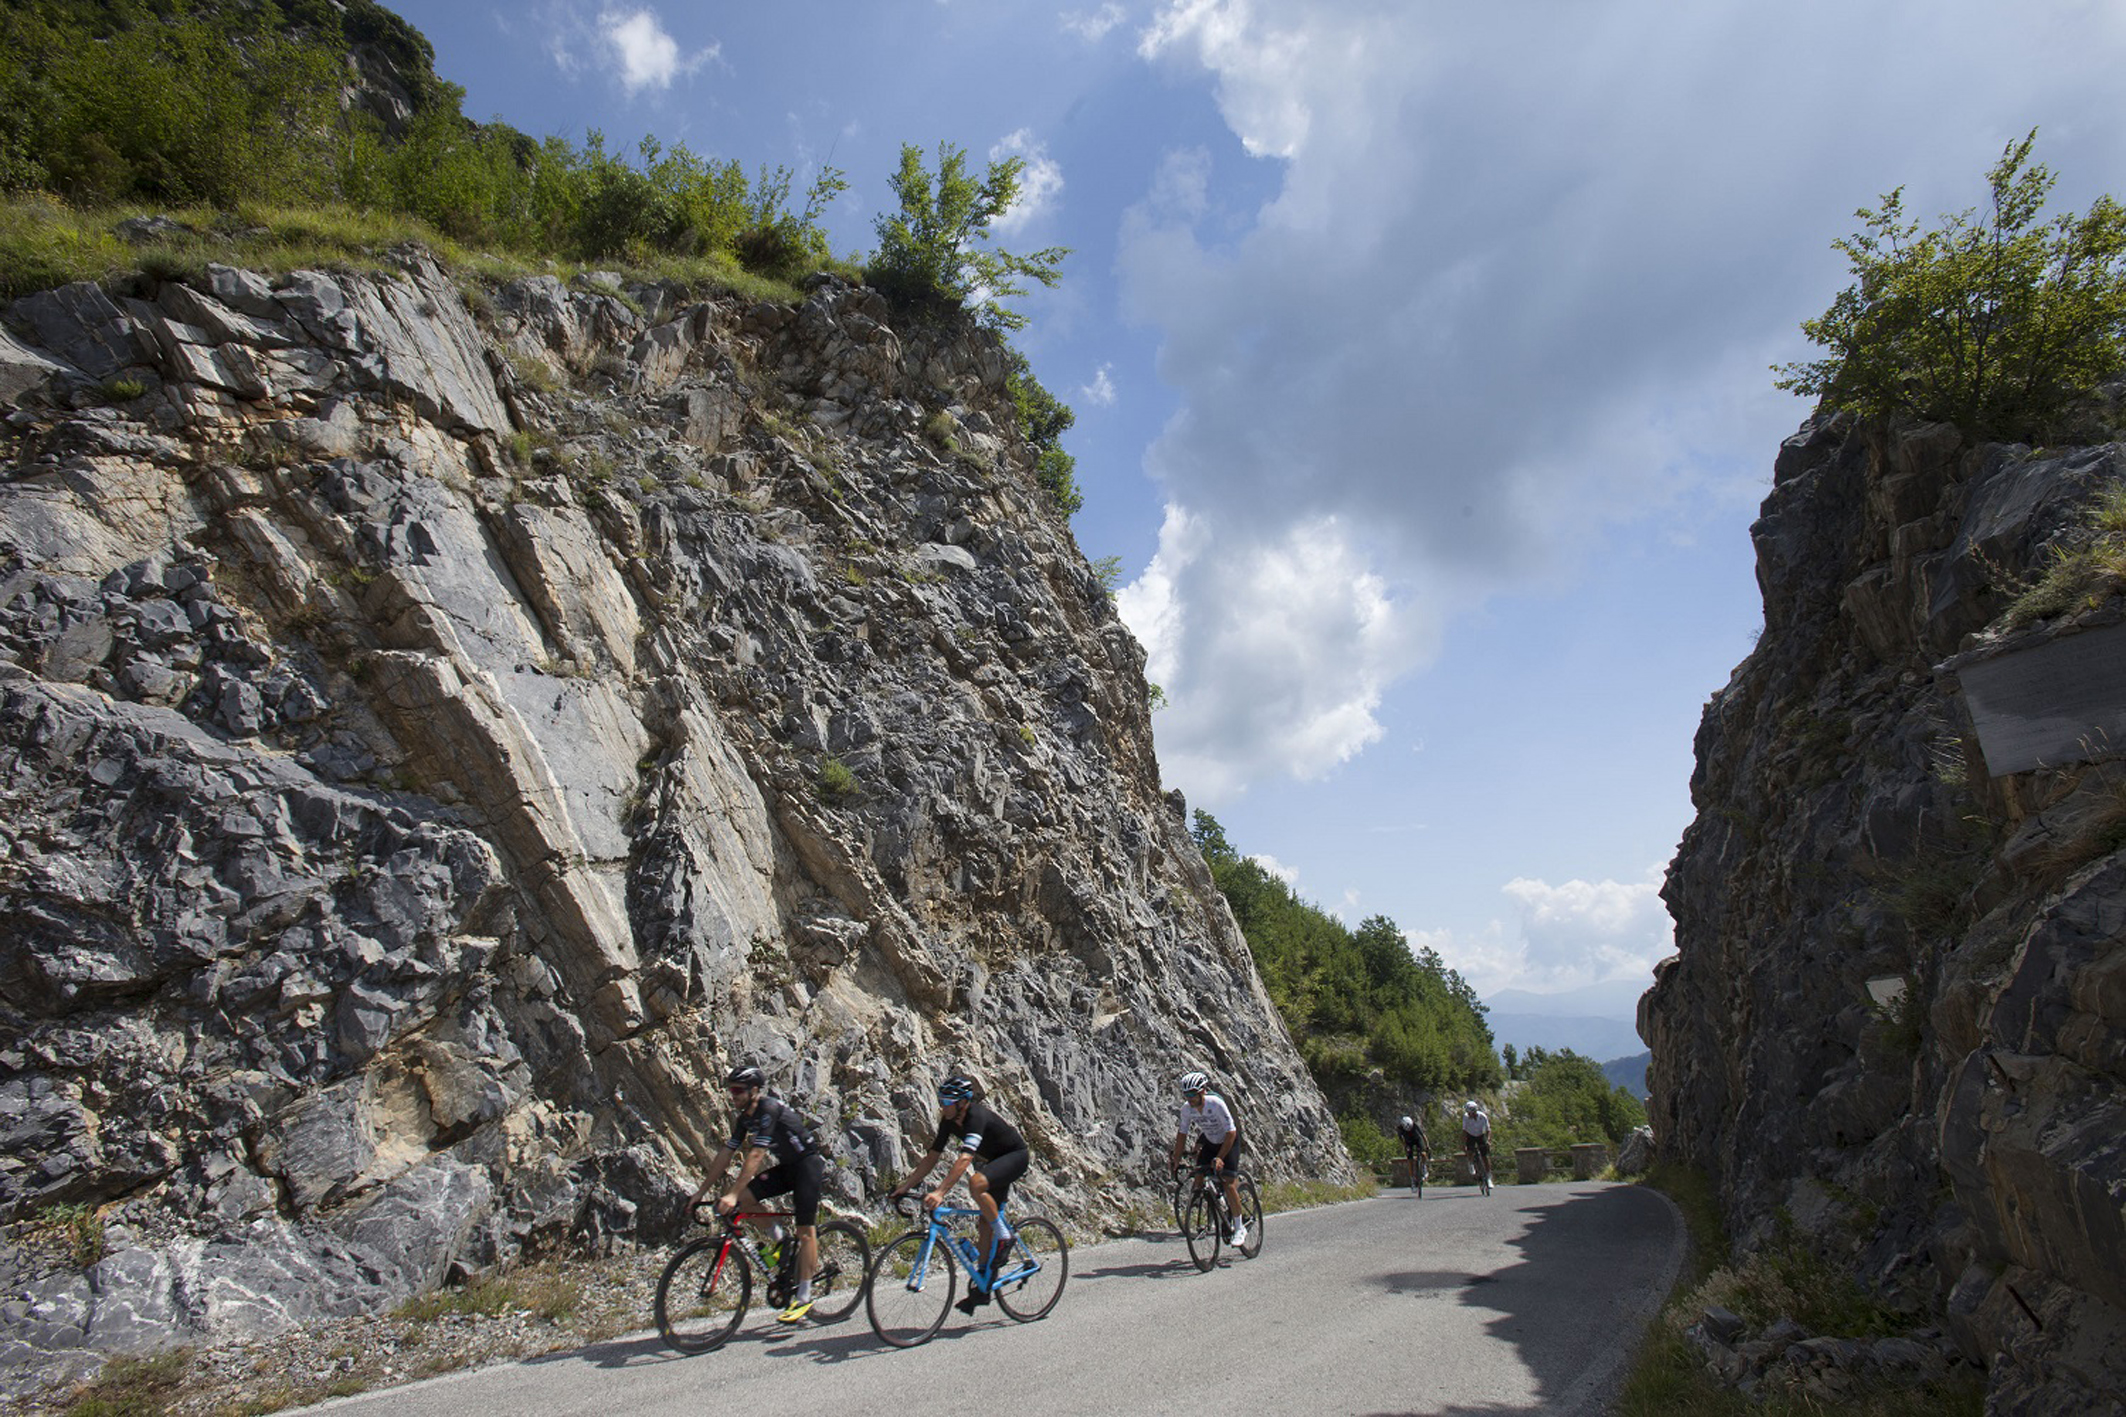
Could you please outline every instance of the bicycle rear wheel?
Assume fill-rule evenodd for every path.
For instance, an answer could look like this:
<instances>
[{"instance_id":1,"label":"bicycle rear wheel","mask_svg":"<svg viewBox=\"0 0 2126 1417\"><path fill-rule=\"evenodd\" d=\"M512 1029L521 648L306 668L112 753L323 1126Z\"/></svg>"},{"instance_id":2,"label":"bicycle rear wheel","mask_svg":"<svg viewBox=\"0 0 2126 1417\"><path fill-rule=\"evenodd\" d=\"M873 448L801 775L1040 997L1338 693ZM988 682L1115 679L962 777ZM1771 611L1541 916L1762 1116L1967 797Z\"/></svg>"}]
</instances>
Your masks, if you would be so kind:
<instances>
[{"instance_id":1,"label":"bicycle rear wheel","mask_svg":"<svg viewBox=\"0 0 2126 1417\"><path fill-rule=\"evenodd\" d=\"M1200 1271L1208 1271L1215 1266L1224 1237L1225 1221L1222 1208L1212 1187L1207 1185L1193 1196L1188 1205L1182 1232L1192 1261Z\"/></svg>"},{"instance_id":2,"label":"bicycle rear wheel","mask_svg":"<svg viewBox=\"0 0 2126 1417\"><path fill-rule=\"evenodd\" d=\"M1237 1181L1242 1216L1247 1227L1247 1238L1240 1248L1245 1257L1252 1259L1261 1252L1264 1234L1264 1224L1259 1194L1252 1177L1243 1175Z\"/></svg>"},{"instance_id":3,"label":"bicycle rear wheel","mask_svg":"<svg viewBox=\"0 0 2126 1417\"><path fill-rule=\"evenodd\" d=\"M1004 1312L1016 1321L1027 1322L1043 1318L1058 1301L1068 1275L1068 1245L1059 1228L1045 1218L1031 1217L1013 1223L1014 1240L999 1270L1000 1278L994 1293Z\"/></svg>"},{"instance_id":4,"label":"bicycle rear wheel","mask_svg":"<svg viewBox=\"0 0 2126 1417\"><path fill-rule=\"evenodd\" d=\"M929 1230L910 1230L881 1249L871 1269L866 1294L867 1313L875 1333L889 1345L906 1348L926 1342L937 1332L953 1302L956 1285L956 1268L949 1248L945 1243L928 1244Z\"/></svg>"},{"instance_id":5,"label":"bicycle rear wheel","mask_svg":"<svg viewBox=\"0 0 2126 1417\"><path fill-rule=\"evenodd\" d=\"M670 1346L687 1353L703 1353L723 1343L739 1327L750 1301L751 1276L742 1251L723 1236L701 1238L683 1247L668 1264L659 1279L654 1302L654 1316L659 1332Z\"/></svg>"},{"instance_id":6,"label":"bicycle rear wheel","mask_svg":"<svg viewBox=\"0 0 2126 1417\"><path fill-rule=\"evenodd\" d=\"M833 1221L819 1225L816 1232L818 1260L812 1283L813 1306L807 1317L817 1322L837 1322L849 1316L863 1299L870 1261L868 1239L856 1225L847 1221Z\"/></svg>"}]
</instances>

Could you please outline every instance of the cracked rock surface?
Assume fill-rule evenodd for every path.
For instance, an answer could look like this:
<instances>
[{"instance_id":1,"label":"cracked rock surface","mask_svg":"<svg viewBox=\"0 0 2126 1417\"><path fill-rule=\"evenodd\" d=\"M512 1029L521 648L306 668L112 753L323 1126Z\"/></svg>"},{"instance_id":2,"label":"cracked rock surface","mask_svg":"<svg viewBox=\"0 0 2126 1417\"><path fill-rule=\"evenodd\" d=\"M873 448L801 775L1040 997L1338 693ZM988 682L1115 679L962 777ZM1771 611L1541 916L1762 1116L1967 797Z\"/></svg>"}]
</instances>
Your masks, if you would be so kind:
<instances>
[{"instance_id":1,"label":"cracked rock surface","mask_svg":"<svg viewBox=\"0 0 2126 1417\"><path fill-rule=\"evenodd\" d=\"M0 1245L0 1380L11 1392L92 1370L103 1358L377 1312L439 1285L545 1254L666 1240L721 1130L723 1069L754 1061L834 1139L833 1197L859 1209L928 1142L931 1084L955 1064L975 1073L1037 1151L1027 1195L1086 1229L1156 1202L1152 1174L1170 1136L1169 1079L1194 1065L1230 1080L1267 1174L1350 1178L1348 1158L1156 769L1139 648L1035 480L992 337L895 330L878 296L828 276L794 306L539 276L471 292L413 249L385 276L210 270L194 283L65 287L7 308L0 372L0 1219L100 1234L85 1265L36 1246Z\"/></svg>"}]
</instances>

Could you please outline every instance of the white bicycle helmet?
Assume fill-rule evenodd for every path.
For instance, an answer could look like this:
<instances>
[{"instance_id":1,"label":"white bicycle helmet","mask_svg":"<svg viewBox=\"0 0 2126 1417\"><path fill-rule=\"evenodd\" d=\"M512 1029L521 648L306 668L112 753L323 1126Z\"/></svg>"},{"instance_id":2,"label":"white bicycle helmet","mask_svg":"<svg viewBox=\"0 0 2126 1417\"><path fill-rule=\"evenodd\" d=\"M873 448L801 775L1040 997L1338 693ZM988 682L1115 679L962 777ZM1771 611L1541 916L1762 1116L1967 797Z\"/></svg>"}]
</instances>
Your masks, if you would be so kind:
<instances>
[{"instance_id":1,"label":"white bicycle helmet","mask_svg":"<svg viewBox=\"0 0 2126 1417\"><path fill-rule=\"evenodd\" d=\"M1209 1084L1209 1078L1203 1071L1190 1071L1182 1075L1178 1081L1178 1089L1185 1096L1206 1091Z\"/></svg>"}]
</instances>

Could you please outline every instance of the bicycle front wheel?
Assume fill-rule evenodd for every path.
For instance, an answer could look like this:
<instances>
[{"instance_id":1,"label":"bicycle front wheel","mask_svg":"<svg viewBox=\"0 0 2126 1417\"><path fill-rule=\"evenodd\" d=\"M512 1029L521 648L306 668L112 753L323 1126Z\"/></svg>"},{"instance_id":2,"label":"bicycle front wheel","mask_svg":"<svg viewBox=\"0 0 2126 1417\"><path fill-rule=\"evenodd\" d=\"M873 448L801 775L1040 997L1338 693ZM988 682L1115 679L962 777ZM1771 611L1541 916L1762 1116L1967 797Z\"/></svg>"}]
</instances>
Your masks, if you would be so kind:
<instances>
[{"instance_id":1,"label":"bicycle front wheel","mask_svg":"<svg viewBox=\"0 0 2126 1417\"><path fill-rule=\"evenodd\" d=\"M1245 1257L1251 1259L1260 1254L1264 1236L1264 1224L1259 1194L1252 1177L1243 1175L1237 1182L1242 1216L1247 1227L1247 1238L1240 1248Z\"/></svg>"},{"instance_id":2,"label":"bicycle front wheel","mask_svg":"<svg viewBox=\"0 0 2126 1417\"><path fill-rule=\"evenodd\" d=\"M1068 1245L1059 1228L1045 1218L1033 1217L1016 1222L1013 1241L1000 1269L995 1295L1004 1312L1016 1321L1027 1322L1043 1318L1058 1301L1068 1275Z\"/></svg>"},{"instance_id":3,"label":"bicycle front wheel","mask_svg":"<svg viewBox=\"0 0 2126 1417\"><path fill-rule=\"evenodd\" d=\"M871 1259L866 1235L849 1221L833 1221L819 1225L816 1231L818 1264L813 1277L812 1289L813 1305L808 1317L816 1322L837 1322L851 1315L863 1298Z\"/></svg>"},{"instance_id":4,"label":"bicycle front wheel","mask_svg":"<svg viewBox=\"0 0 2126 1417\"><path fill-rule=\"evenodd\" d=\"M871 1269L866 1294L866 1308L872 1327L880 1339L895 1347L914 1347L929 1340L938 1331L954 1299L957 1273L948 1245L929 1243L929 1230L910 1230L881 1249Z\"/></svg>"},{"instance_id":5,"label":"bicycle front wheel","mask_svg":"<svg viewBox=\"0 0 2126 1417\"><path fill-rule=\"evenodd\" d=\"M1183 1226L1183 1234L1192 1261L1200 1271L1208 1271L1216 1265L1225 1227L1223 1212L1212 1189L1208 1185L1190 1198Z\"/></svg>"},{"instance_id":6,"label":"bicycle front wheel","mask_svg":"<svg viewBox=\"0 0 2126 1417\"><path fill-rule=\"evenodd\" d=\"M1170 1194L1170 1202L1176 1233L1183 1233L1186 1228L1186 1211L1188 1196L1188 1177L1184 1174L1176 1174L1172 1184Z\"/></svg>"},{"instance_id":7,"label":"bicycle front wheel","mask_svg":"<svg viewBox=\"0 0 2126 1417\"><path fill-rule=\"evenodd\" d=\"M654 1302L655 1325L666 1342L683 1353L701 1353L719 1346L739 1327L750 1301L751 1274L741 1251L723 1236L701 1238L683 1247L668 1264L659 1279Z\"/></svg>"}]
</instances>

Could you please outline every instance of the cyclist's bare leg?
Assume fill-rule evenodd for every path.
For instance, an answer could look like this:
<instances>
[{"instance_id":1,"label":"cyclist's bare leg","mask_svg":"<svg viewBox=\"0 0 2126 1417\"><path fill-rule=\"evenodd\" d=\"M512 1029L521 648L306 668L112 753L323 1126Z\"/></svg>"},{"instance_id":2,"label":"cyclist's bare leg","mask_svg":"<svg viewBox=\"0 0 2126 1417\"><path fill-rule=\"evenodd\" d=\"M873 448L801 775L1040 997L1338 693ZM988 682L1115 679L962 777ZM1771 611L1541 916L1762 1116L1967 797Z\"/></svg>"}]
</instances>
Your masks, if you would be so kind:
<instances>
[{"instance_id":1,"label":"cyclist's bare leg","mask_svg":"<svg viewBox=\"0 0 2126 1417\"><path fill-rule=\"evenodd\" d=\"M999 1210L997 1203L990 1191L988 1179L977 1169L970 1169L967 1175L968 1184L980 1213L978 1224L978 1251L985 1259L985 1268L991 1273L995 1272L994 1256L991 1252Z\"/></svg>"},{"instance_id":2,"label":"cyclist's bare leg","mask_svg":"<svg viewBox=\"0 0 2126 1417\"><path fill-rule=\"evenodd\" d=\"M818 1267L817 1225L800 1225L795 1228L799 1246L796 1278L800 1288L809 1284Z\"/></svg>"},{"instance_id":3,"label":"cyclist's bare leg","mask_svg":"<svg viewBox=\"0 0 2126 1417\"><path fill-rule=\"evenodd\" d=\"M1242 1218L1242 1214L1237 1184L1237 1174L1229 1168L1223 1168L1221 1174L1221 1188L1228 1207L1228 1215L1232 1223L1238 1223Z\"/></svg>"}]
</instances>

